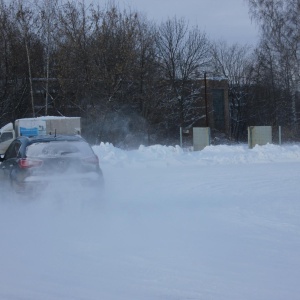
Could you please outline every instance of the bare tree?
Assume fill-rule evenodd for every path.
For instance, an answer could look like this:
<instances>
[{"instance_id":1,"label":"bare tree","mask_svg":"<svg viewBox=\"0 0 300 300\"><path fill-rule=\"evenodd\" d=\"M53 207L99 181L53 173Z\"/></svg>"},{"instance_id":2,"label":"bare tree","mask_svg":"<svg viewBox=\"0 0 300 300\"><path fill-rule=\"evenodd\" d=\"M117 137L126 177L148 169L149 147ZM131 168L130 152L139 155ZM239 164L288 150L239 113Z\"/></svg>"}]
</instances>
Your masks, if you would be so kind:
<instances>
[{"instance_id":1,"label":"bare tree","mask_svg":"<svg viewBox=\"0 0 300 300\"><path fill-rule=\"evenodd\" d=\"M1 84L0 97L0 119L4 118L10 112L9 107L10 103L9 102L9 95L10 91L9 90L10 68L10 57L9 50L10 36L9 38L10 32L10 26L9 13L7 8L3 0L0 0L0 37L1 35L0 42L0 80Z\"/></svg>"},{"instance_id":2,"label":"bare tree","mask_svg":"<svg viewBox=\"0 0 300 300\"><path fill-rule=\"evenodd\" d=\"M32 116L35 117L35 105L34 100L33 83L32 70L31 53L31 49L30 44L33 34L33 29L36 25L36 19L34 13L30 7L25 1L21 0L17 0L16 5L16 19L19 29L19 31L24 42L26 53L28 67L28 71L30 90L31 108L32 112Z\"/></svg>"},{"instance_id":3,"label":"bare tree","mask_svg":"<svg viewBox=\"0 0 300 300\"><path fill-rule=\"evenodd\" d=\"M45 64L44 68L45 78L45 115L48 115L48 108L50 100L48 99L53 98L49 90L49 85L51 70L50 61L51 63L51 57L53 61L53 56L55 49L55 38L57 31L58 16L57 12L59 11L58 0L35 0L36 6L39 10L40 34L40 38L43 43L44 47L44 56ZM53 69L51 74L54 74Z\"/></svg>"},{"instance_id":4,"label":"bare tree","mask_svg":"<svg viewBox=\"0 0 300 300\"><path fill-rule=\"evenodd\" d=\"M161 24L158 29L156 43L158 60L160 64L162 77L170 88L170 92L165 101L170 118L173 114L173 120L180 126L190 126L197 122L201 115L190 112L195 107L197 100L199 104L199 88L191 84L191 80L196 80L201 72L203 72L210 59L209 42L205 33L201 32L197 27L190 29L187 23L184 19L177 19L176 17ZM191 114L194 117L189 118Z\"/></svg>"},{"instance_id":5,"label":"bare tree","mask_svg":"<svg viewBox=\"0 0 300 300\"><path fill-rule=\"evenodd\" d=\"M121 10L116 5L109 5L103 10L98 6L93 12L93 23L95 27L91 41L91 53L93 74L93 78L100 88L95 89L97 97L94 104L94 109L97 114L98 133L99 139L110 136L108 133L119 130L122 135L126 135L124 123L128 123L127 120L129 114L132 120L136 114L139 114L139 105L135 105L140 101L136 98L138 81L146 74L139 69L138 62L141 49L139 48L141 45L138 40L140 36L140 28L142 22L136 12ZM119 122L115 122L117 118ZM132 127L136 126L133 123Z\"/></svg>"},{"instance_id":6,"label":"bare tree","mask_svg":"<svg viewBox=\"0 0 300 300\"><path fill-rule=\"evenodd\" d=\"M69 1L59 7L58 14L58 20L57 33L55 37L55 43L57 48L55 52L55 69L62 93L60 102L52 102L57 111L64 114L68 111L79 111L85 114L89 99L89 92L91 81L91 66L89 54L89 49L90 37L92 29L88 14L90 7L85 5L84 1L77 2L73 1Z\"/></svg>"},{"instance_id":7,"label":"bare tree","mask_svg":"<svg viewBox=\"0 0 300 300\"><path fill-rule=\"evenodd\" d=\"M279 75L274 77L276 86L280 86L286 95L284 102L285 106L284 112L286 116L286 120L285 124L290 125L296 130L299 117L297 115L297 100L299 92L300 74L299 72L300 62L300 8L298 0L266 0L262 1L254 0L248 0L251 14L260 26L262 35L261 49L261 53L266 52L270 58L268 68L271 71L275 71Z\"/></svg>"}]
</instances>

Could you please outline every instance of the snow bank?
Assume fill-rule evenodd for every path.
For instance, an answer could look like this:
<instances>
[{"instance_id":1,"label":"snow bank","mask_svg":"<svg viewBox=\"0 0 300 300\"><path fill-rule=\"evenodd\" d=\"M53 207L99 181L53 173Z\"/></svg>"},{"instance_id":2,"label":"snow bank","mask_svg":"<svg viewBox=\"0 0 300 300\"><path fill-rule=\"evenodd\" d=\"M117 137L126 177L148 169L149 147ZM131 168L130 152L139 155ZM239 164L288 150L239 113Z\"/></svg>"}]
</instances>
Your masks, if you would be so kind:
<instances>
[{"instance_id":1,"label":"snow bank","mask_svg":"<svg viewBox=\"0 0 300 300\"><path fill-rule=\"evenodd\" d=\"M300 161L300 146L297 144L287 144L282 146L271 144L263 146L256 146L250 150L246 144L236 145L227 145L209 146L200 151L191 151L187 149L183 149L178 146L171 146L155 145L147 147L142 145L136 150L127 151L119 149L108 143L102 143L92 148L98 156L102 164L111 164L117 166L130 166L134 167L149 166L161 166L178 165L182 164L187 165L193 164L193 165L238 164L266 163L273 162L283 162Z\"/></svg>"}]
</instances>

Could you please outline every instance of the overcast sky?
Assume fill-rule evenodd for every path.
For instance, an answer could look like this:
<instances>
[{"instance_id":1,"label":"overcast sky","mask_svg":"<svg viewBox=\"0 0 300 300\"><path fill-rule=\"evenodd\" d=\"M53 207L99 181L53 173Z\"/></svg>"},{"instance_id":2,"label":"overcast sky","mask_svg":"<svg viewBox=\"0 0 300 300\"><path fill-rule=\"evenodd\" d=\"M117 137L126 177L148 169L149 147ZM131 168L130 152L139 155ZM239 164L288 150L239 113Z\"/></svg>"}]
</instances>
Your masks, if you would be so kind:
<instances>
[{"instance_id":1,"label":"overcast sky","mask_svg":"<svg viewBox=\"0 0 300 300\"><path fill-rule=\"evenodd\" d=\"M191 25L197 24L201 30L205 31L210 39L218 40L219 39L223 39L228 41L228 43L251 44L255 44L258 40L258 30L254 23L252 23L248 14L248 7L245 0L117 0L114 2L144 13L148 19L153 20L159 24L161 21L173 16L182 17L189 21L190 26Z\"/></svg>"}]
</instances>

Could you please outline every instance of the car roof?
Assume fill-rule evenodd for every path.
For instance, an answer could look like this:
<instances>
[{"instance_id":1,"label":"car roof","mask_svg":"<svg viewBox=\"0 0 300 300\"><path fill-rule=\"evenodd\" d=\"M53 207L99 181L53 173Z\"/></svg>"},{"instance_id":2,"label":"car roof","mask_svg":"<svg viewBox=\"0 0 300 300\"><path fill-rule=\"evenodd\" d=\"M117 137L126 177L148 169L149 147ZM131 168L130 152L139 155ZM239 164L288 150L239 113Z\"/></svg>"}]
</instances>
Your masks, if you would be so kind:
<instances>
[{"instance_id":1,"label":"car roof","mask_svg":"<svg viewBox=\"0 0 300 300\"><path fill-rule=\"evenodd\" d=\"M81 141L86 142L81 136L77 135L39 135L41 136L28 137L22 136L18 138L18 139L22 141L26 140L29 143L43 142L60 141Z\"/></svg>"}]
</instances>

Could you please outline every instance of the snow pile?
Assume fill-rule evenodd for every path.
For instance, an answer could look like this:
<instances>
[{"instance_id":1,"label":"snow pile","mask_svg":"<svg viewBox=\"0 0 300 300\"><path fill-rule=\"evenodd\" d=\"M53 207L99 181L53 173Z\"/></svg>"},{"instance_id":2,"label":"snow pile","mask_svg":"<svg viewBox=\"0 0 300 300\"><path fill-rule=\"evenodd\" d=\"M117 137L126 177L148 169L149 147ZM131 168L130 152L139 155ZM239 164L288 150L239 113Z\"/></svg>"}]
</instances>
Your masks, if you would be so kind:
<instances>
[{"instance_id":1,"label":"snow pile","mask_svg":"<svg viewBox=\"0 0 300 300\"><path fill-rule=\"evenodd\" d=\"M169 146L155 145L147 147L141 146L136 150L126 151L116 148L111 144L107 143L102 143L98 146L94 146L93 149L98 156L102 164L108 164L118 166L136 167L149 166L161 166L178 165L182 164L187 165L191 164L196 165L232 164L279 162L300 161L300 145L284 145L282 146L271 144L263 146L256 146L250 150L246 144L230 146L226 145L209 146L200 151L194 152L189 149L187 150L183 149L178 146Z\"/></svg>"}]
</instances>

